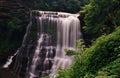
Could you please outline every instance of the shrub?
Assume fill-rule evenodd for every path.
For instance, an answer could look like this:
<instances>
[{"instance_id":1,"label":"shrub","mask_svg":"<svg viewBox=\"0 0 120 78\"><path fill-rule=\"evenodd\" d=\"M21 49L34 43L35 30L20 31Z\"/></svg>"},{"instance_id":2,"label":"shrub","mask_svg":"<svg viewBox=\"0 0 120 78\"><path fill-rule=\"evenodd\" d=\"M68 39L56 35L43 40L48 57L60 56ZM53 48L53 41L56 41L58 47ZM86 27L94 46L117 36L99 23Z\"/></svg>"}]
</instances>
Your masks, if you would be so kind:
<instances>
[{"instance_id":1,"label":"shrub","mask_svg":"<svg viewBox=\"0 0 120 78\"><path fill-rule=\"evenodd\" d=\"M107 76L105 72L108 71L110 75L111 73L111 77L116 78L116 77L118 78L119 76L120 71L117 69L120 68L120 27L119 27L115 30L116 31L108 35L104 35L98 38L93 44L90 48L88 48L81 53L81 56L80 54L78 59L77 57L75 61L70 68L61 73L59 73L58 78L64 75L64 77L62 78L92 78L99 77L97 78L101 77L99 72L102 72L102 77L104 78L108 78L105 76ZM116 70L115 68L116 66Z\"/></svg>"}]
</instances>

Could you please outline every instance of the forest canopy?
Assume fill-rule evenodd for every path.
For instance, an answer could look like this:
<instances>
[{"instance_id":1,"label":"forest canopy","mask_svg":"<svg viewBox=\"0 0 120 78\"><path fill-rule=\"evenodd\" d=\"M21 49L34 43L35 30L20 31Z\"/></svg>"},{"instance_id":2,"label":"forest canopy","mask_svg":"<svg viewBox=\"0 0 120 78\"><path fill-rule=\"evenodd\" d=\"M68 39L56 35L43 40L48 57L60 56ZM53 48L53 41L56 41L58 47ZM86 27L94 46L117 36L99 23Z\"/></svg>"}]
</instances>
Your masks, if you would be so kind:
<instances>
[{"instance_id":1,"label":"forest canopy","mask_svg":"<svg viewBox=\"0 0 120 78\"><path fill-rule=\"evenodd\" d=\"M74 13L79 12L79 10L81 10L83 6L89 2L89 0L33 0L35 1L31 0L27 1L29 0L19 0L19 3L24 4L24 6L28 7L28 8L32 9L36 10L34 9L41 10L46 11L44 10L49 11L60 11Z\"/></svg>"}]
</instances>

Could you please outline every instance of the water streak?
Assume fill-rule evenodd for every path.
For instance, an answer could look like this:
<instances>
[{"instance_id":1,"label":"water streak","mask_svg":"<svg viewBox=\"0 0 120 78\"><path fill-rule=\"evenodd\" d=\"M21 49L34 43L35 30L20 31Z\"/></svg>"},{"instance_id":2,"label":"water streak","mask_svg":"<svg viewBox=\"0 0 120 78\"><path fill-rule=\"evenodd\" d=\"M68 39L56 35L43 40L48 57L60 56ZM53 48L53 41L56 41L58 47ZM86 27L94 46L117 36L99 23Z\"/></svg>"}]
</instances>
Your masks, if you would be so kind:
<instances>
[{"instance_id":1,"label":"water streak","mask_svg":"<svg viewBox=\"0 0 120 78\"><path fill-rule=\"evenodd\" d=\"M80 22L78 18L78 14L73 14L61 12L42 11L39 11L35 17L34 15L37 25L37 33L36 39L37 39L36 43L38 44L32 44L34 43L32 39L28 37L32 35L30 35L30 27L32 23L32 20L31 22L28 26L26 33L24 37L23 42L21 47L9 60L3 67L8 67L13 61L13 69L17 72L19 73L24 71L25 72L24 77L27 78L40 78L46 75L48 76L48 74L51 78L55 78L56 72L58 68L66 69L64 68L66 68L73 62L74 58L73 56L67 56L65 52L65 48L66 49L76 50L76 40L80 38L81 37L80 26ZM15 60L11 60L15 57L16 57Z\"/></svg>"}]
</instances>

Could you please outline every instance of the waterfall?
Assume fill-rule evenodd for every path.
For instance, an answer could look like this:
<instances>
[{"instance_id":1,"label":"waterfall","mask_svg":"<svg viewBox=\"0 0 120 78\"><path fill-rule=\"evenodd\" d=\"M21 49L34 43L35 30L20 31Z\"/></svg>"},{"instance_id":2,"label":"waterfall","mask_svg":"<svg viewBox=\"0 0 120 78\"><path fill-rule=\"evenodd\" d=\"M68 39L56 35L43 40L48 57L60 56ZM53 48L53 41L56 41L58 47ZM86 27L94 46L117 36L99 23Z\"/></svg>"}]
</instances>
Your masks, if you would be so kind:
<instances>
[{"instance_id":1,"label":"waterfall","mask_svg":"<svg viewBox=\"0 0 120 78\"><path fill-rule=\"evenodd\" d=\"M21 48L25 46L28 34L30 28L32 24L32 22L31 20L27 27L26 32L24 36L23 41L21 47ZM3 65L3 68L8 68L8 67L11 63L14 56L16 56L19 52L20 50L19 49L7 60L6 64Z\"/></svg>"},{"instance_id":2,"label":"waterfall","mask_svg":"<svg viewBox=\"0 0 120 78\"><path fill-rule=\"evenodd\" d=\"M76 40L80 38L81 38L80 26L80 22L78 18L76 18L80 15L76 14L73 14L61 12L44 11L40 11L36 13L36 14L31 22L36 23L34 24L36 25L31 25L32 23L29 24L26 33L24 37L22 45L19 49L6 63L3 67L5 67L5 68L9 66L13 69L16 71L14 72L20 73L21 76L22 74L22 78L41 78L44 76L49 76L52 78L54 78L56 74L57 69L59 68L64 69L66 68L73 62L74 58L73 56L67 56L65 52L65 49L76 50ZM36 28L36 36L32 37L35 32L30 31L34 29L35 26Z\"/></svg>"}]
</instances>

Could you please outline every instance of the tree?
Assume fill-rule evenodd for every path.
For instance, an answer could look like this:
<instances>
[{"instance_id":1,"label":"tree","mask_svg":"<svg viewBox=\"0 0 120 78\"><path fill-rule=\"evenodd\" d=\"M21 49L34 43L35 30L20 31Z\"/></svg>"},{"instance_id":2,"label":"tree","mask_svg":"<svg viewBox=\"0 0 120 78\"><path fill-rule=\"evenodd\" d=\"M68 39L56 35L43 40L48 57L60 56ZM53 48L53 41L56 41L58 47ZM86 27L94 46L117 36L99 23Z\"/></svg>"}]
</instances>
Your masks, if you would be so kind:
<instances>
[{"instance_id":1,"label":"tree","mask_svg":"<svg viewBox=\"0 0 120 78\"><path fill-rule=\"evenodd\" d=\"M96 38L101 35L104 34L108 34L113 31L115 27L120 25L120 18L117 17L120 17L120 9L118 8L120 8L119 4L120 6L120 1L118 0L101 0L103 1L99 0L91 0L90 4L88 5L89 7L88 6L87 11L85 17L85 21L86 25L85 28L84 26L86 34L90 35L92 37L89 39L93 39Z\"/></svg>"}]
</instances>

